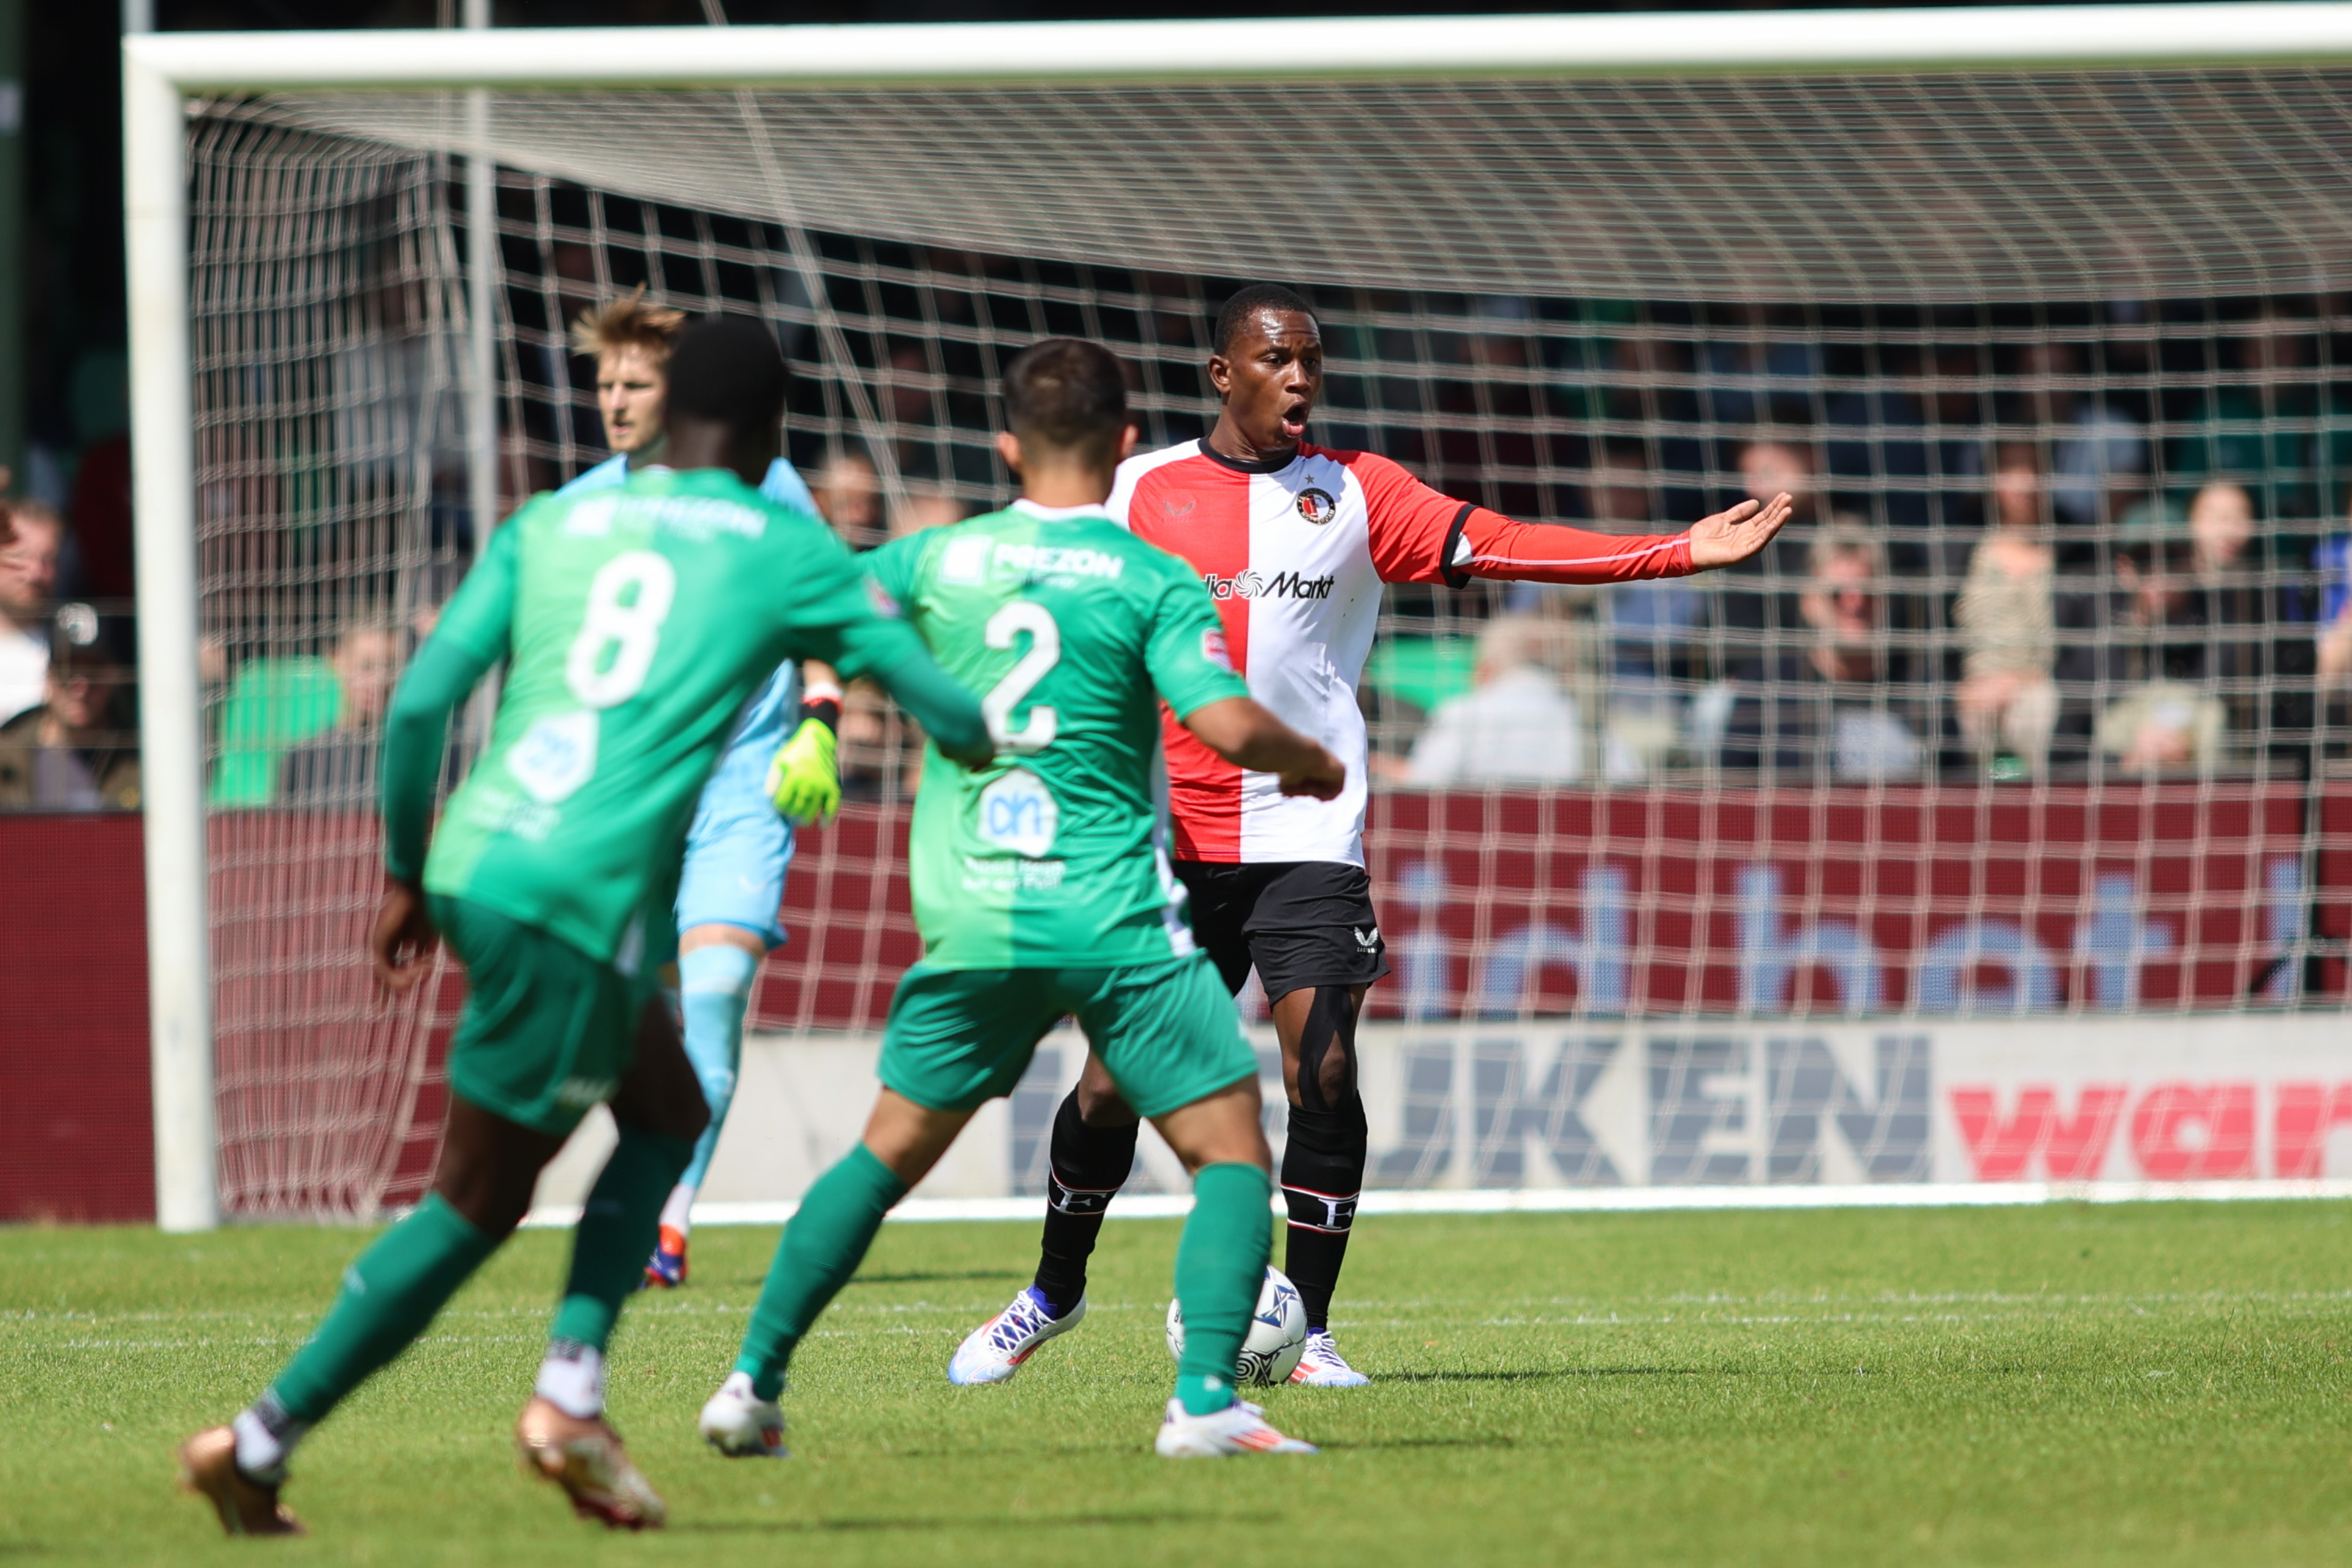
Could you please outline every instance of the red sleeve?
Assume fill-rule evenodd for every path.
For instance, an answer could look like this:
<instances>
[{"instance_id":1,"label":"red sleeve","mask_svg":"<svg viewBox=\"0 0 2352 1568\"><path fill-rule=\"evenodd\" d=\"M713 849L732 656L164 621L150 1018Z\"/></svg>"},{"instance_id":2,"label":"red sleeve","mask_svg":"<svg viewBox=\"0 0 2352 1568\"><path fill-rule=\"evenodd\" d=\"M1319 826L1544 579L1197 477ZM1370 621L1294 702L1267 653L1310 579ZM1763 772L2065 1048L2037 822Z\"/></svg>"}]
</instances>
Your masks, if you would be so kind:
<instances>
[{"instance_id":1,"label":"red sleeve","mask_svg":"<svg viewBox=\"0 0 2352 1568\"><path fill-rule=\"evenodd\" d=\"M1522 523L1484 508L1469 508L1459 532L1460 544L1447 551L1448 580L1456 584L1469 577L1590 584L1693 574L1690 547L1686 534L1612 535L1561 525Z\"/></svg>"},{"instance_id":2,"label":"red sleeve","mask_svg":"<svg viewBox=\"0 0 2352 1568\"><path fill-rule=\"evenodd\" d=\"M1689 575L1693 571L1685 535L1612 536L1559 525L1521 523L1486 508L1443 496L1391 460L1369 452L1340 455L1365 491L1370 551L1380 577L1386 582L1443 582L1458 587L1473 577L1591 584L1654 577Z\"/></svg>"}]
</instances>

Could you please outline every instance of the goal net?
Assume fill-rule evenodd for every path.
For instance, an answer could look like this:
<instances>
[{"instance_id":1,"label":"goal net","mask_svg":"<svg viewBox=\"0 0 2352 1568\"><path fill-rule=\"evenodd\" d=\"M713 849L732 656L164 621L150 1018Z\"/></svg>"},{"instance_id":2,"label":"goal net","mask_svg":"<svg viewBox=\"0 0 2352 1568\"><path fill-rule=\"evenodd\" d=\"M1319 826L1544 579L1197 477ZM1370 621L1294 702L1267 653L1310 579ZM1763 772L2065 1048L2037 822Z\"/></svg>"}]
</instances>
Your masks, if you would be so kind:
<instances>
[{"instance_id":1,"label":"goal net","mask_svg":"<svg viewBox=\"0 0 2352 1568\"><path fill-rule=\"evenodd\" d=\"M606 455L570 320L620 293L768 321L796 371L788 451L853 545L1000 505L1009 489L991 445L1003 360L1042 334L1098 338L1127 359L1149 445L1200 437L1215 413L1203 370L1214 309L1242 281L1290 282L1313 300L1332 361L1313 440L1387 452L1442 490L1527 519L1643 531L1788 488L1799 517L1769 557L1718 578L1596 589L1392 587L1361 697L1373 730L1372 870L1397 977L1373 992L1374 1016L1418 1019L1979 1016L2342 1006L2352 894L2346 545L2352 444L2352 67L2278 64L1766 75L1252 76L1222 81L492 91L485 146L459 93L276 91L199 101L188 132L223 1199L241 1212L368 1211L415 1196L427 1170L452 983L387 1002L357 956L380 877L373 813L373 706L493 521L469 509L462 412L467 265L494 265L499 512ZM917 944L900 872L910 754L879 702L853 705L842 821L804 837L787 900L793 941L762 973L756 1027L871 1030ZM495 232L467 221L464 158L496 159Z\"/></svg>"}]
</instances>

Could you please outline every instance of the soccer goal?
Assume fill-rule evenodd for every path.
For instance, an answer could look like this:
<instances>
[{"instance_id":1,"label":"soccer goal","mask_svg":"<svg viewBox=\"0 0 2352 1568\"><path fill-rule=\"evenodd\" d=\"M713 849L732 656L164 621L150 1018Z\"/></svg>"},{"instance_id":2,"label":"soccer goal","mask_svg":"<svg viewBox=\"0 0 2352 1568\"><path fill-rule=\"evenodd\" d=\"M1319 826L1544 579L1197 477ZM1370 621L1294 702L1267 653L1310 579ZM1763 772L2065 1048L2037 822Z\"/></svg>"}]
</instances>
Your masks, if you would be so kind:
<instances>
[{"instance_id":1,"label":"soccer goal","mask_svg":"<svg viewBox=\"0 0 2352 1568\"><path fill-rule=\"evenodd\" d=\"M2342 1007L2352 832L2341 659L2352 377L2352 5L2304 4L1193 23L139 36L123 56L158 1216L177 1230L236 1214L368 1214L416 1196L428 1174L454 977L399 1004L378 996L359 955L378 886L371 709L499 516L604 455L586 368L566 351L567 321L620 292L768 321L796 370L789 451L856 543L1001 500L990 404L1001 359L1043 333L1101 338L1131 363L1147 443L1203 432L1208 320L1231 287L1265 278L1302 287L1321 317L1334 372L1312 439L1388 451L1443 489L1525 517L1616 529L1685 523L1757 487L1796 489L1801 516L1772 561L1729 581L1601 593L1479 585L1393 589L1363 697L1374 729L1373 871L1399 972L1373 1005L1391 1019L2014 1016ZM871 714L846 751L854 804L793 870L793 933L754 1004L771 1029L870 1029L916 943L897 871L907 759L889 715Z\"/></svg>"}]
</instances>

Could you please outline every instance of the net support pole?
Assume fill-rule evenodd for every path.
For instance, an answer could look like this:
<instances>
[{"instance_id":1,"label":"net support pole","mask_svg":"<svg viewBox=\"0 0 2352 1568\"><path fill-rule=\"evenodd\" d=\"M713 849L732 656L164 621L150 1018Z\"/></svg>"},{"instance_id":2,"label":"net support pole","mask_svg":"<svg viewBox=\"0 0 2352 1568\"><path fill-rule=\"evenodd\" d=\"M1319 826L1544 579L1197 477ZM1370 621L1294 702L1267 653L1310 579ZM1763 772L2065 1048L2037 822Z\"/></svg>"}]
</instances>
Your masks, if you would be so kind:
<instances>
[{"instance_id":1,"label":"net support pole","mask_svg":"<svg viewBox=\"0 0 2352 1568\"><path fill-rule=\"evenodd\" d=\"M495 162L487 151L490 138L489 92L477 88L467 94L467 135L475 151L467 157L467 347L466 398L468 496L474 548L478 552L496 522L499 500L496 349L494 288L499 262L496 226ZM467 30L488 30L491 22L488 0L467 0L464 20Z\"/></svg>"},{"instance_id":2,"label":"net support pole","mask_svg":"<svg viewBox=\"0 0 2352 1568\"><path fill-rule=\"evenodd\" d=\"M154 1161L157 1223L165 1231L205 1231L219 1224L200 674L184 117L181 93L171 79L124 52L125 223L133 446L133 494Z\"/></svg>"}]
</instances>

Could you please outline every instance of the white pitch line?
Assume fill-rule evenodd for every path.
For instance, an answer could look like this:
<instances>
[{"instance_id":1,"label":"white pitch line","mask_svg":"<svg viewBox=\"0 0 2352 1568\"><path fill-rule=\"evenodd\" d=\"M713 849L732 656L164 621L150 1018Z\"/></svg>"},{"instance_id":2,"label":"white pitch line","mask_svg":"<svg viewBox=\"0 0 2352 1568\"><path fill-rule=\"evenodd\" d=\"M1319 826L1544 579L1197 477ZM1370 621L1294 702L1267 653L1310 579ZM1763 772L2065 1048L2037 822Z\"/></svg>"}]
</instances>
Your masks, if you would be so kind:
<instances>
[{"instance_id":1,"label":"white pitch line","mask_svg":"<svg viewBox=\"0 0 2352 1568\"><path fill-rule=\"evenodd\" d=\"M1937 1184L1524 1189L1454 1189L1367 1192L1358 1206L1362 1215L1467 1215L1509 1213L1636 1213L1717 1210L2010 1206L2074 1202L2103 1204L2160 1201L2210 1202L2352 1198L2352 1180L2267 1181ZM901 1222L1038 1222L1044 1214L1044 1199L1036 1198L908 1198L887 1216ZM797 1210L796 1201L697 1204L692 1217L695 1226L783 1225ZM1190 1194L1139 1194L1118 1198L1109 1218L1181 1218L1192 1207ZM576 1205L535 1208L523 1223L526 1227L568 1227L577 1223L582 1211Z\"/></svg>"}]
</instances>

